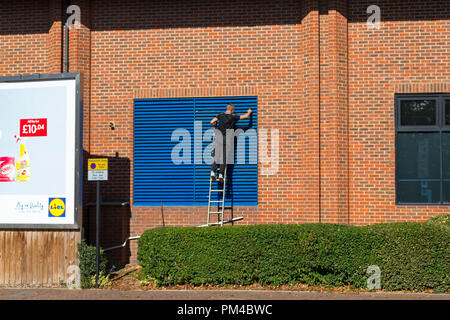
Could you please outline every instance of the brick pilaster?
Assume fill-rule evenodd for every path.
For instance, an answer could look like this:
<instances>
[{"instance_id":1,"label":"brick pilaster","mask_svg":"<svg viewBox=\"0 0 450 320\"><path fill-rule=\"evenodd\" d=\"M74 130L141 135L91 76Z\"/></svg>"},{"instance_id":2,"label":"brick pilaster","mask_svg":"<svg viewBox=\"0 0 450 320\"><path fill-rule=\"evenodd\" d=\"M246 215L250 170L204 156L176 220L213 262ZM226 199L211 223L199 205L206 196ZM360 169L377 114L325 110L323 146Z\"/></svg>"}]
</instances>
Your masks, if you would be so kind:
<instances>
[{"instance_id":1,"label":"brick pilaster","mask_svg":"<svg viewBox=\"0 0 450 320\"><path fill-rule=\"evenodd\" d=\"M321 222L342 223L348 223L348 95L347 44L347 9L345 0L331 0L329 1L320 1L321 6L320 11L320 61L321 65L320 80L321 89L320 94L320 186Z\"/></svg>"},{"instance_id":2,"label":"brick pilaster","mask_svg":"<svg viewBox=\"0 0 450 320\"><path fill-rule=\"evenodd\" d=\"M62 5L60 0L49 0L49 21L50 25L48 33L47 42L47 47L48 51L47 58L47 62L48 66L47 71L49 73L58 73L62 72L62 34L63 16Z\"/></svg>"},{"instance_id":3,"label":"brick pilaster","mask_svg":"<svg viewBox=\"0 0 450 320\"><path fill-rule=\"evenodd\" d=\"M302 179L297 182L303 185L301 189L305 195L302 199L301 206L303 206L305 214L303 222L317 222L319 218L319 174L320 170L319 165L319 95L320 91L319 70L319 4L317 0L305 0L302 5L302 29L303 67L303 71L301 75L303 96L303 107L299 114L299 122L303 129L301 150L299 159L297 159L301 165Z\"/></svg>"}]
</instances>

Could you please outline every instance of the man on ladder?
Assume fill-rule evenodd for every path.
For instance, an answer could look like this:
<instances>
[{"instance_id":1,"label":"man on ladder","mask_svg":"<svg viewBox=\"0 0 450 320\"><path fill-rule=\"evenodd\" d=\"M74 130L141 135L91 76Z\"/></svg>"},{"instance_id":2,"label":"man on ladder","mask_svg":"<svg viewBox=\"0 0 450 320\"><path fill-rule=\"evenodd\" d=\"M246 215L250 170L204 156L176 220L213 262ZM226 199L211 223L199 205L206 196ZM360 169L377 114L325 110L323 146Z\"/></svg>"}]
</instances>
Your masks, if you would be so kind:
<instances>
[{"instance_id":1,"label":"man on ladder","mask_svg":"<svg viewBox=\"0 0 450 320\"><path fill-rule=\"evenodd\" d=\"M211 179L216 182L216 174L217 164L220 163L219 170L218 182L223 183L226 165L228 161L226 160L231 160L234 155L227 155L227 150L233 150L229 145L227 149L227 144L234 143L234 134L230 137L227 138L227 129L233 129L236 122L240 120L246 119L251 115L252 111L250 108L245 115L240 115L235 114L235 104L229 103L226 107L226 112L218 115L211 120L211 124L216 128L215 133L213 155L213 160L211 168Z\"/></svg>"},{"instance_id":2,"label":"man on ladder","mask_svg":"<svg viewBox=\"0 0 450 320\"><path fill-rule=\"evenodd\" d=\"M245 115L238 115L234 113L236 107L230 103L226 107L226 112L220 114L211 120L211 124L216 128L214 137L213 160L211 170L209 188L207 224L201 226L222 225L225 223L242 220L242 217L238 218L233 218L228 221L224 221L226 177L226 164L232 162L234 155L231 151L228 155L226 150L230 151L235 149L233 147L234 141L234 126L237 121L248 118L252 112L250 108ZM218 182L223 187L216 190L212 190L212 181L216 181L216 174L217 164L220 164ZM222 200L211 200L213 191L221 194ZM214 223L209 222L211 214L218 214L219 221ZM217 211L211 211L211 202L217 203L218 207Z\"/></svg>"}]
</instances>

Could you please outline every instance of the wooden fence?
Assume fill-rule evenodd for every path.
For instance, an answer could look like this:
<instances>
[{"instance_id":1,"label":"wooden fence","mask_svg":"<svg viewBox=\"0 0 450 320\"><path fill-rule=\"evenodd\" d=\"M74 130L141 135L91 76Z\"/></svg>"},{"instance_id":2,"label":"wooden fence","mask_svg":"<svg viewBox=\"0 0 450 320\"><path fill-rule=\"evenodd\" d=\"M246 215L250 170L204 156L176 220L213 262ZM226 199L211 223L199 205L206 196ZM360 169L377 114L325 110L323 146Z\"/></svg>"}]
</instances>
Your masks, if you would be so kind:
<instances>
[{"instance_id":1,"label":"wooden fence","mask_svg":"<svg viewBox=\"0 0 450 320\"><path fill-rule=\"evenodd\" d=\"M77 244L80 240L80 231L53 231L35 230L31 231L17 230L0 230L0 286L20 287L35 286L53 287L63 285L71 274L67 274L67 268L71 265L77 264Z\"/></svg>"}]
</instances>

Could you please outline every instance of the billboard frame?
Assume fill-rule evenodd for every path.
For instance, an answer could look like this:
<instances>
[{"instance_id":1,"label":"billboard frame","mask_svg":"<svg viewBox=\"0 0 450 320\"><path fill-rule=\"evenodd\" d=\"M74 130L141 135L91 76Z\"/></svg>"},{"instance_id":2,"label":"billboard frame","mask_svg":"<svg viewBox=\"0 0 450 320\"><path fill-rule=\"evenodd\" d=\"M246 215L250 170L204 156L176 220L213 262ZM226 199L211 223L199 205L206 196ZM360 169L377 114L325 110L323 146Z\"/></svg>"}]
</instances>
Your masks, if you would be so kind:
<instances>
[{"instance_id":1,"label":"billboard frame","mask_svg":"<svg viewBox=\"0 0 450 320\"><path fill-rule=\"evenodd\" d=\"M0 83L34 82L41 81L71 80L75 80L75 149L74 196L74 224L0 224L0 230L75 230L80 231L80 226L79 219L81 215L82 205L82 170L83 166L82 131L82 98L81 73L72 73L44 74L23 75L13 76L6 76L0 77Z\"/></svg>"}]
</instances>

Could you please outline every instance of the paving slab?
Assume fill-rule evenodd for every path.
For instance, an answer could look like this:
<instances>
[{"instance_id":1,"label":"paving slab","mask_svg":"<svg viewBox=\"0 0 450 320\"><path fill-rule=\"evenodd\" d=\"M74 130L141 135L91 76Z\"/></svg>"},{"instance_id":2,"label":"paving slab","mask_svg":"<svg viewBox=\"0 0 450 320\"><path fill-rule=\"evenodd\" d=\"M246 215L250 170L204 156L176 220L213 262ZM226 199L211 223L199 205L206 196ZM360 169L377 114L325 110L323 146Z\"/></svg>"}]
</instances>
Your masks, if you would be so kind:
<instances>
[{"instance_id":1,"label":"paving slab","mask_svg":"<svg viewBox=\"0 0 450 320\"><path fill-rule=\"evenodd\" d=\"M0 289L0 300L450 300L450 294L407 293L366 292L356 293L321 292L307 291L288 291L266 290L125 290L96 289L84 290L58 289Z\"/></svg>"}]
</instances>

